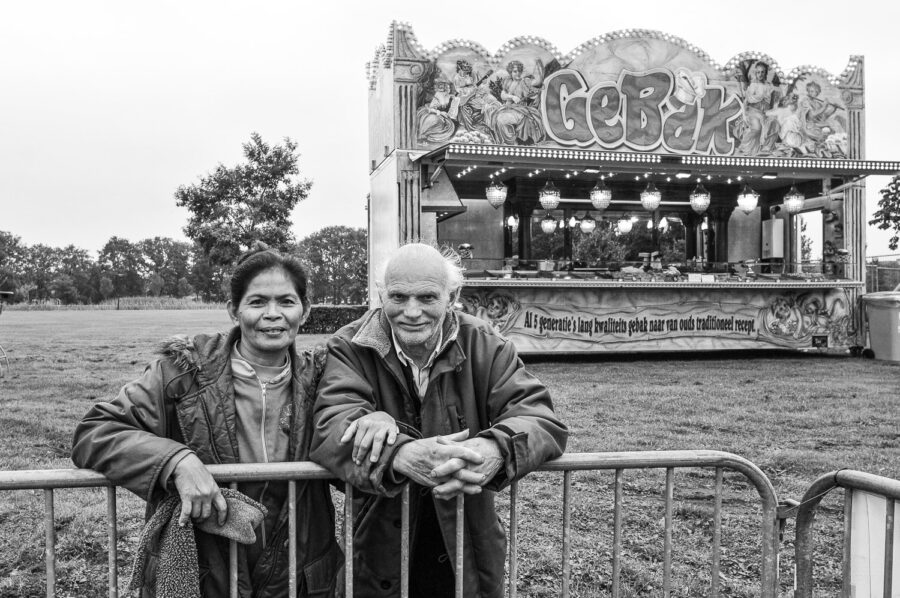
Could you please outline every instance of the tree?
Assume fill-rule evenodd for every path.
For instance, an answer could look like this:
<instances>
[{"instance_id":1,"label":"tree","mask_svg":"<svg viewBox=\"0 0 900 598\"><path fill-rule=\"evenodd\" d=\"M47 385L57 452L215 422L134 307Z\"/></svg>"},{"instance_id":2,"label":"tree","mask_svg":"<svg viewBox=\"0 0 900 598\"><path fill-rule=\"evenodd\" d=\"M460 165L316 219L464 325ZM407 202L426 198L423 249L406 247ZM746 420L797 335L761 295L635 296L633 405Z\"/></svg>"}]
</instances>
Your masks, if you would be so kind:
<instances>
[{"instance_id":1,"label":"tree","mask_svg":"<svg viewBox=\"0 0 900 598\"><path fill-rule=\"evenodd\" d=\"M194 293L194 289L186 277L183 277L178 280L177 284L176 297L183 297L191 295Z\"/></svg>"},{"instance_id":2,"label":"tree","mask_svg":"<svg viewBox=\"0 0 900 598\"><path fill-rule=\"evenodd\" d=\"M141 252L144 264L148 273L147 285L153 295L178 295L178 281L187 276L190 271L190 262L191 244L179 241L166 237L156 237L137 242ZM156 278L157 274L162 279L161 285Z\"/></svg>"},{"instance_id":3,"label":"tree","mask_svg":"<svg viewBox=\"0 0 900 598\"><path fill-rule=\"evenodd\" d=\"M184 229L185 235L199 245L211 266L227 267L256 241L262 241L275 249L287 250L293 240L290 216L295 206L307 197L312 182L299 177L297 144L289 138L284 138L284 145L269 146L258 133L252 133L250 142L243 144L243 154L247 161L229 169L221 164L197 184L179 187L175 193L176 205L187 208L191 215Z\"/></svg>"},{"instance_id":4,"label":"tree","mask_svg":"<svg viewBox=\"0 0 900 598\"><path fill-rule=\"evenodd\" d=\"M140 247L126 239L112 236L99 252L98 263L102 276L108 276L113 282L115 296L122 297L143 295L144 289L144 277L145 265Z\"/></svg>"},{"instance_id":5,"label":"tree","mask_svg":"<svg viewBox=\"0 0 900 598\"><path fill-rule=\"evenodd\" d=\"M11 291L18 293L22 289L18 288L24 283L24 266L27 249L21 242L20 238L6 231L0 231L0 290Z\"/></svg>"},{"instance_id":6,"label":"tree","mask_svg":"<svg viewBox=\"0 0 900 598\"><path fill-rule=\"evenodd\" d=\"M310 280L310 294L319 302L329 301L334 304L341 303L361 304L366 300L367 235L365 229L342 226L329 226L305 238L298 244L296 249L298 256L308 264Z\"/></svg>"},{"instance_id":7,"label":"tree","mask_svg":"<svg viewBox=\"0 0 900 598\"><path fill-rule=\"evenodd\" d=\"M810 261L812 253L812 239L808 234L808 225L807 220L801 219L800 229L801 239L800 237L801 245L801 262L805 263Z\"/></svg>"},{"instance_id":8,"label":"tree","mask_svg":"<svg viewBox=\"0 0 900 598\"><path fill-rule=\"evenodd\" d=\"M896 250L900 241L900 174L892 178L888 185L880 190L881 198L878 203L879 209L874 213L873 218L867 223L870 225L875 225L882 230L893 230L894 234L889 240L889 249Z\"/></svg>"}]
</instances>

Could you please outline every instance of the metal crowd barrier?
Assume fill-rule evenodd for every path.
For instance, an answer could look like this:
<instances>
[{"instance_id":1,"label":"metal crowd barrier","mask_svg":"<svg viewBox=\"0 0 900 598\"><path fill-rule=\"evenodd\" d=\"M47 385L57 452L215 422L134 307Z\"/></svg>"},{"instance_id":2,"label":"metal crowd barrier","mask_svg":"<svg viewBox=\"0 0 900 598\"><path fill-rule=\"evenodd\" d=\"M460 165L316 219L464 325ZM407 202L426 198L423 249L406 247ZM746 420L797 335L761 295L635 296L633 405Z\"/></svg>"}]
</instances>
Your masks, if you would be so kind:
<instances>
[{"instance_id":1,"label":"metal crowd barrier","mask_svg":"<svg viewBox=\"0 0 900 598\"><path fill-rule=\"evenodd\" d=\"M801 500L797 512L795 548L796 578L795 598L812 598L814 590L814 525L818 504L833 488L844 487L842 566L842 597L878 596L888 598L900 596L900 583L894 583L894 576L900 569L900 558L895 558L895 543L900 534L895 522L898 515L897 502L900 498L900 481L854 470L839 470L822 476L811 485Z\"/></svg>"},{"instance_id":2,"label":"metal crowd barrier","mask_svg":"<svg viewBox=\"0 0 900 598\"><path fill-rule=\"evenodd\" d=\"M674 471L679 468L702 468L715 470L715 484L710 565L710 596L720 596L723 478L725 470L739 473L754 487L760 498L760 597L776 598L778 567L778 503L773 486L761 470L748 460L733 454L719 451L696 450L593 453L571 453L542 465L541 471L563 472L561 581L560 596L570 598L573 471L613 471L612 597L622 596L624 479L626 470L665 469L664 511L663 597L672 594ZM54 489L107 487L108 594L110 598L118 597L117 544L117 507L115 487L102 475L85 470L0 471L0 490L44 490L46 596L55 597L56 577L56 540L54 524ZM269 464L213 465L208 468L220 485L254 481L287 481L289 488L289 595L296 595L297 586L296 553L296 481L334 478L327 470L310 462ZM510 487L508 593L510 598L517 597L517 578L518 521L517 512L518 482ZM409 486L402 494L401 543L401 597L408 598L409 550ZM352 487L345 485L343 545L346 555L352 554ZM464 497L456 498L457 532L456 571L463 568ZM237 547L232 541L230 555L231 597L237 597ZM346 595L352 598L353 560L347 557L345 571ZM455 596L463 598L462 575L457 575Z\"/></svg>"}]
</instances>

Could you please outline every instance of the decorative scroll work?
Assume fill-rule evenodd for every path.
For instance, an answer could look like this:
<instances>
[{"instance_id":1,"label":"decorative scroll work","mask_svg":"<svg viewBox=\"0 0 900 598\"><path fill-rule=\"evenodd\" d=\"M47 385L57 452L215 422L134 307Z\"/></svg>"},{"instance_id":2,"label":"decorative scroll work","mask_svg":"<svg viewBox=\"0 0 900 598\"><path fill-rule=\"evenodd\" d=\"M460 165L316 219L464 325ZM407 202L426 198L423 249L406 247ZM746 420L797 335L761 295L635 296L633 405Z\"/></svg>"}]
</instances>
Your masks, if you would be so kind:
<instances>
[{"instance_id":1,"label":"decorative scroll work","mask_svg":"<svg viewBox=\"0 0 900 598\"><path fill-rule=\"evenodd\" d=\"M813 66L794 69L787 78L773 59L762 53L743 53L720 67L699 49L675 37L651 31L638 31L602 37L564 56L540 38L520 38L504 46L496 57L474 42L454 40L429 53L416 46L423 69L419 78L415 140L424 149L446 143L574 147L677 154L773 157L847 158L848 152L849 117L847 88L854 72L845 71L839 78ZM861 57L853 57L853 70L862 69Z\"/></svg>"},{"instance_id":2,"label":"decorative scroll work","mask_svg":"<svg viewBox=\"0 0 900 598\"><path fill-rule=\"evenodd\" d=\"M464 289L461 300L463 311L486 320L524 352L625 350L632 351L665 351L750 348L771 348L848 347L855 343L851 305L846 290L840 288L793 291L770 289L731 291L711 294L708 290L676 289L654 292L638 289L622 290L509 288L487 289Z\"/></svg>"}]
</instances>

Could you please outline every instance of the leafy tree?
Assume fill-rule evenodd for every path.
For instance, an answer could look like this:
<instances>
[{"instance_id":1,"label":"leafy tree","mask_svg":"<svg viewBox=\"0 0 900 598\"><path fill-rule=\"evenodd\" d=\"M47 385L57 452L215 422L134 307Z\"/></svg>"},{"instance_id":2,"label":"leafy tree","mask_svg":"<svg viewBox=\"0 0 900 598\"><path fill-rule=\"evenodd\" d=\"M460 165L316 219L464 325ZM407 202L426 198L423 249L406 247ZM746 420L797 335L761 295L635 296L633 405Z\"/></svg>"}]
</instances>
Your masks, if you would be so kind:
<instances>
[{"instance_id":1,"label":"leafy tree","mask_svg":"<svg viewBox=\"0 0 900 598\"><path fill-rule=\"evenodd\" d=\"M875 225L882 230L891 230L895 233L889 240L889 249L896 250L900 241L900 175L893 177L886 187L880 189L881 197L878 203L879 209L874 213L873 218L867 223L870 225Z\"/></svg>"},{"instance_id":2,"label":"leafy tree","mask_svg":"<svg viewBox=\"0 0 900 598\"><path fill-rule=\"evenodd\" d=\"M812 254L812 239L808 234L808 225L807 220L801 219L800 229L801 239L800 237L801 245L801 262L809 262Z\"/></svg>"},{"instance_id":3,"label":"leafy tree","mask_svg":"<svg viewBox=\"0 0 900 598\"><path fill-rule=\"evenodd\" d=\"M145 267L142 253L139 246L123 238L112 236L99 252L98 265L102 274L110 278L113 283L115 296L120 297L143 295L144 287L143 279Z\"/></svg>"},{"instance_id":4,"label":"leafy tree","mask_svg":"<svg viewBox=\"0 0 900 598\"><path fill-rule=\"evenodd\" d=\"M102 297L106 299L112 296L115 290L114 284L113 283L109 276L101 276L99 283L99 290Z\"/></svg>"},{"instance_id":5,"label":"leafy tree","mask_svg":"<svg viewBox=\"0 0 900 598\"><path fill-rule=\"evenodd\" d=\"M194 289L186 277L183 277L178 280L176 293L176 297L185 297L194 294Z\"/></svg>"},{"instance_id":6,"label":"leafy tree","mask_svg":"<svg viewBox=\"0 0 900 598\"><path fill-rule=\"evenodd\" d=\"M150 275L148 282L148 288L149 294L155 297L159 297L162 291L165 284L165 280L158 272L154 272L154 273Z\"/></svg>"},{"instance_id":7,"label":"leafy tree","mask_svg":"<svg viewBox=\"0 0 900 598\"><path fill-rule=\"evenodd\" d=\"M0 290L19 292L18 287L25 282L23 268L27 251L27 247L21 243L20 238L6 231L0 231Z\"/></svg>"},{"instance_id":8,"label":"leafy tree","mask_svg":"<svg viewBox=\"0 0 900 598\"><path fill-rule=\"evenodd\" d=\"M191 214L183 232L202 249L210 267L228 267L245 250L259 239L275 249L286 250L293 240L290 230L290 216L296 205L307 197L312 182L299 177L297 143L288 138L284 138L284 144L272 146L264 142L259 134L253 133L250 141L242 146L246 161L230 169L219 163L214 172L202 178L198 184L179 187L175 193L176 205L187 208Z\"/></svg>"},{"instance_id":9,"label":"leafy tree","mask_svg":"<svg viewBox=\"0 0 900 598\"><path fill-rule=\"evenodd\" d=\"M176 295L178 291L178 283L180 279L186 277L190 271L190 264L191 244L166 237L155 237L137 242L142 255L145 266L149 274L148 283L151 294ZM159 282L154 278L157 274L162 281L157 293L152 289Z\"/></svg>"},{"instance_id":10,"label":"leafy tree","mask_svg":"<svg viewBox=\"0 0 900 598\"><path fill-rule=\"evenodd\" d=\"M300 258L308 264L310 281L310 293L316 301L322 302L329 301L334 304L345 302L353 304L361 304L366 300L367 235L365 229L342 226L329 226L307 237L298 243L296 251Z\"/></svg>"},{"instance_id":11,"label":"leafy tree","mask_svg":"<svg viewBox=\"0 0 900 598\"><path fill-rule=\"evenodd\" d=\"M24 257L24 262L23 266L29 280L35 285L31 298L45 300L51 297L51 282L58 272L58 257L56 248L41 244L35 244L28 247Z\"/></svg>"}]
</instances>

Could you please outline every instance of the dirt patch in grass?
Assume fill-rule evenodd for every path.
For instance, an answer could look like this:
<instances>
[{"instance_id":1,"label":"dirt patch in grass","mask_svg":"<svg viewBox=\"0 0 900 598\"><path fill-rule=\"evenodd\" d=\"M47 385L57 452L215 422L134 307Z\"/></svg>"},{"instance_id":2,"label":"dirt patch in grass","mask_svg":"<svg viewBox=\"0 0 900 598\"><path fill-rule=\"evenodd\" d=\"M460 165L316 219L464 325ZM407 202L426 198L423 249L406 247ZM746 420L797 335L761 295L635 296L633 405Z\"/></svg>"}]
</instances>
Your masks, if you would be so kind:
<instances>
[{"instance_id":1,"label":"dirt patch in grass","mask_svg":"<svg viewBox=\"0 0 900 598\"><path fill-rule=\"evenodd\" d=\"M757 464L773 483L780 498L798 498L813 480L829 471L845 467L900 479L900 416L895 397L900 374L899 364L854 358L783 353L714 354L687 357L668 355L542 361L529 358L529 368L550 387L557 411L570 428L569 452L710 449L734 452ZM224 330L230 325L224 311L151 312L5 312L0 323L3 342L13 368L0 384L0 470L70 468L68 453L73 427L93 402L112 398L123 384L141 373L157 342L171 334ZM523 597L559 596L562 565L562 474L539 471L519 483L518 590ZM58 596L97 596L106 594L105 490L56 491ZM664 472L631 470L624 475L622 570L623 596L659 596L663 594ZM571 595L578 597L606 596L611 593L613 540L612 472L575 472L572 477ZM680 470L675 474L672 596L709 595L714 480L710 471ZM43 493L18 491L0 494L0 597L43 596ZM723 596L759 595L760 516L756 492L738 476L729 474L724 482L721 585ZM841 506L839 492L825 498L817 524L817 595L839 594ZM143 502L120 489L119 524L120 587L124 589L143 518ZM791 585L793 522L788 520L781 549L781 591L787 595ZM508 524L508 492L499 495L500 518ZM308 346L325 341L324 335L300 339Z\"/></svg>"}]
</instances>

